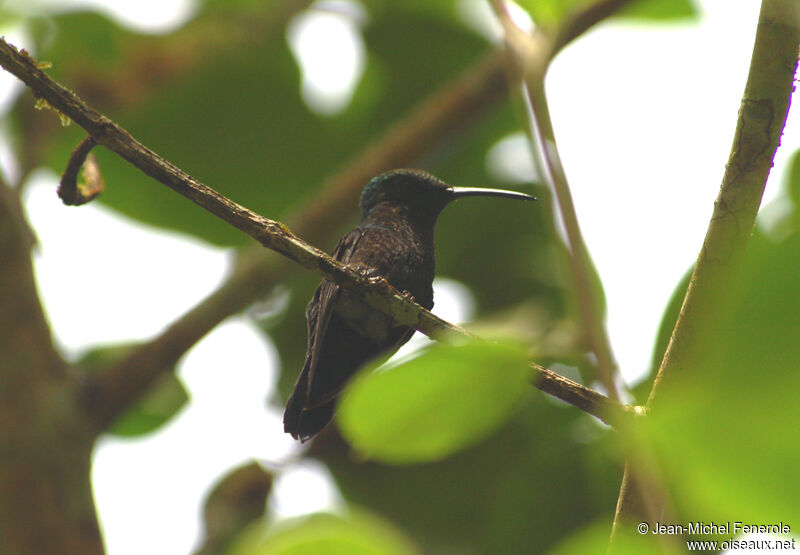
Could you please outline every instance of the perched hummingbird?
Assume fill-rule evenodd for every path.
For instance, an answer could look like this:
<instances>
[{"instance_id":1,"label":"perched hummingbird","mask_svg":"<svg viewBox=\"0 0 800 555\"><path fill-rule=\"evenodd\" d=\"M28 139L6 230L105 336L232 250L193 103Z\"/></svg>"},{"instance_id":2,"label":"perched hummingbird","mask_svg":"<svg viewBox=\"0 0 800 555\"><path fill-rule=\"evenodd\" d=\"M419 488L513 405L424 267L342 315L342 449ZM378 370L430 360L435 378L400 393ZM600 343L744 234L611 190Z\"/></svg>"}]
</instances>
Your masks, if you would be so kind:
<instances>
[{"instance_id":1,"label":"perched hummingbird","mask_svg":"<svg viewBox=\"0 0 800 555\"><path fill-rule=\"evenodd\" d=\"M368 275L383 277L397 289L408 294L419 304L429 310L433 307L434 249L434 228L438 215L449 202L465 196L494 196L515 199L536 200L527 194L497 189L451 187L427 172L413 169L398 169L374 177L363 190L360 201L362 215L360 224L338 242L332 257ZM392 352L408 341L415 330L409 327L395 325L390 317L370 307L362 300L331 281L322 280L307 307L308 343L306 359L284 413L284 430L296 439L307 441L323 429L333 417L337 398L348 381L361 366L382 354Z\"/></svg>"}]
</instances>

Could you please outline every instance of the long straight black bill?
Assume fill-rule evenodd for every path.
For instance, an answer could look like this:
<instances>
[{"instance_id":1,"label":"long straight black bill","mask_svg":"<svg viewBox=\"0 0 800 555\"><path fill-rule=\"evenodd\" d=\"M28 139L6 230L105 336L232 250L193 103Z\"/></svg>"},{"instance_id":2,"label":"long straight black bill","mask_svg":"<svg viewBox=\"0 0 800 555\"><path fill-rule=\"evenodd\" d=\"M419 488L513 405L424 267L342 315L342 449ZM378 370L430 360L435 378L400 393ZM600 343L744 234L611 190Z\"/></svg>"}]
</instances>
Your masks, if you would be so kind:
<instances>
[{"instance_id":1,"label":"long straight black bill","mask_svg":"<svg viewBox=\"0 0 800 555\"><path fill-rule=\"evenodd\" d=\"M514 191L499 189L468 187L450 187L450 191L453 193L455 198L460 198L470 196L491 196L498 197L521 200L537 200L535 197L522 193Z\"/></svg>"}]
</instances>

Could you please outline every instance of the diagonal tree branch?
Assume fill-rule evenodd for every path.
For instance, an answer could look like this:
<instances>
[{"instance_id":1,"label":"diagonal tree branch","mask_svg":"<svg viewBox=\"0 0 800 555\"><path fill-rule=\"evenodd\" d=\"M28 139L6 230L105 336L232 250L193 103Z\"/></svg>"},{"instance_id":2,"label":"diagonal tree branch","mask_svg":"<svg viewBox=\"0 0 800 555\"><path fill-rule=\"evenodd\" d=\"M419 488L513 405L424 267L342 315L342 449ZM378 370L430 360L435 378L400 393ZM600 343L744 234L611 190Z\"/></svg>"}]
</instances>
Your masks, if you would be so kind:
<instances>
[{"instance_id":1,"label":"diagonal tree branch","mask_svg":"<svg viewBox=\"0 0 800 555\"><path fill-rule=\"evenodd\" d=\"M507 84L500 54L493 54L469 69L451 85L424 100L403 119L346 164L343 169L325 182L321 188L321 193L294 214L287 217L287 222L297 234L314 243L320 243L328 239L351 213L363 186L371 177L394 167L411 165L413 161L436 145L459 133L462 127L477 118L507 94ZM187 350L224 319L245 309L255 300L271 290L300 268L272 252L255 246L240 256L233 273L216 291L172 324L164 333L140 347L103 375L105 395L91 394L103 406L93 411L103 422L107 420L106 414L119 414L149 386L162 372L169 371ZM91 392L93 384L86 384Z\"/></svg>"},{"instance_id":2,"label":"diagonal tree branch","mask_svg":"<svg viewBox=\"0 0 800 555\"><path fill-rule=\"evenodd\" d=\"M427 335L444 338L450 334L473 336L464 330L442 320L399 293L382 278L368 278L335 260L302 240L282 224L259 215L225 197L193 178L134 139L130 134L115 123L88 106L73 93L48 77L26 53L20 52L0 39L0 63L34 90L34 94L83 127L97 143L107 147L139 169L247 234L266 247L362 296L367 303L393 317L397 323L414 327ZM545 391L557 390L560 398L567 400L580 399L579 408L590 408L589 412L612 422L627 418L629 414L622 406L583 386L560 377L542 367L535 367L537 374L536 385ZM118 393L126 388L116 387L109 390L104 387L108 382L98 382L88 401L103 399L107 393ZM115 413L107 412L103 417L110 418ZM115 378L124 380L125 376L117 374Z\"/></svg>"}]
</instances>

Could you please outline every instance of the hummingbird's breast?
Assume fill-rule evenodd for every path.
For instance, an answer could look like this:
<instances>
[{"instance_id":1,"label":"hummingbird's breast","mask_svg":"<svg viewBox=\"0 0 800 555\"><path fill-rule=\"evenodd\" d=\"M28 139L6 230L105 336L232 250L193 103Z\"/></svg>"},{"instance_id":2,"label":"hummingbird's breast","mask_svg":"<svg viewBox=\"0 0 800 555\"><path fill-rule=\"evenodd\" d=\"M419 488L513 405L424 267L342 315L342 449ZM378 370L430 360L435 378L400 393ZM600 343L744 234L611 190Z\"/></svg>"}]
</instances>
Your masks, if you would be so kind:
<instances>
[{"instance_id":1,"label":"hummingbird's breast","mask_svg":"<svg viewBox=\"0 0 800 555\"><path fill-rule=\"evenodd\" d=\"M432 281L434 273L433 244L408 227L400 225L388 227L377 224L365 224L358 228L361 236L350 257L348 265L384 278L398 290L411 295L416 302L429 310L433 305ZM409 336L409 329L404 326L399 326L387 315L371 307L359 297L343 289L335 303L334 312L361 336L369 338L374 344L388 347Z\"/></svg>"},{"instance_id":2,"label":"hummingbird's breast","mask_svg":"<svg viewBox=\"0 0 800 555\"><path fill-rule=\"evenodd\" d=\"M432 232L428 234L422 233L405 222L392 222L391 225L368 223L360 225L363 235L348 264L368 270L383 277L399 291L410 293L416 302L429 310L433 305L433 295L432 286L435 270L434 248Z\"/></svg>"}]
</instances>

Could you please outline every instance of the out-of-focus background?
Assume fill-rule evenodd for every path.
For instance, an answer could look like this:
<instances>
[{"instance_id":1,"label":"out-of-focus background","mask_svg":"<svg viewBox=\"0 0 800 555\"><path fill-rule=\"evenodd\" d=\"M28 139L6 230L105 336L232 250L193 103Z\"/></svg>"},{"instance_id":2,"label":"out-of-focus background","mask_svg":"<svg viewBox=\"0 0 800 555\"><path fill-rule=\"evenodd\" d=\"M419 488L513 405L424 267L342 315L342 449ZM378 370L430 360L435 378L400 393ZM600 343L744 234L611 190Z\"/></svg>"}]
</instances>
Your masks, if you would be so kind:
<instances>
[{"instance_id":1,"label":"out-of-focus background","mask_svg":"<svg viewBox=\"0 0 800 555\"><path fill-rule=\"evenodd\" d=\"M282 433L282 405L305 355L304 307L319 278L297 270L242 313L227 318L180 359L174 379L156 388L149 405L97 441L92 463L94 497L108 554L188 553L203 546L202 502L217 482L235 468L256 461L272 478L266 517L238 544L243 553L261 531L320 510L349 515L384 541L409 542L429 553L529 553L547 550L596 522L610 524L621 474L620 445L605 426L532 390L505 424L485 440L440 461L402 467L366 462L348 450L334 427L308 447ZM323 185L392 125L402 125L418 102L448 85L499 45L501 31L483 0L436 2L354 1L308 2L7 0L0 8L0 24L6 40L53 64L49 72L152 149L233 200L278 221L301 213ZM664 6L645 17L616 17L585 34L559 54L548 73L547 90L555 128L581 226L605 294L608 328L623 380L641 403L649 390L661 322L671 298L699 251L727 160L747 72L759 7L757 0L649 3ZM80 208L64 207L55 194L59 174L82 135L76 125L62 128L52 112L34 110L30 94L10 75L3 73L0 161L7 182L23 187L24 208L38 239L34 255L36 282L57 347L71 363L104 349L150 340L223 284L252 241L100 148L96 152L107 189L98 200ZM551 196L534 170L519 108L505 93L413 162L454 185L508 187L538 195L538 205L511 205L486 199L465 199L443 212L437 232L436 314L458 323L476 321L487 329L503 328L528 342L540 363L584 382L594 361L581 348L559 222ZM766 276L789 285L797 261L777 248L798 233L789 187L789 159L800 144L798 117L790 115L765 195L757 236L764 250ZM668 478L712 493L680 496L688 515L719 501L704 469ZM357 220L357 196L350 212L320 246L330 252L340 233ZM417 336L399 356L428 345L428 340Z\"/></svg>"}]
</instances>

